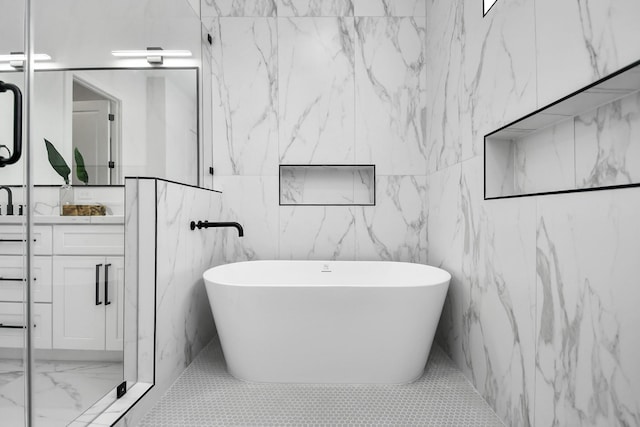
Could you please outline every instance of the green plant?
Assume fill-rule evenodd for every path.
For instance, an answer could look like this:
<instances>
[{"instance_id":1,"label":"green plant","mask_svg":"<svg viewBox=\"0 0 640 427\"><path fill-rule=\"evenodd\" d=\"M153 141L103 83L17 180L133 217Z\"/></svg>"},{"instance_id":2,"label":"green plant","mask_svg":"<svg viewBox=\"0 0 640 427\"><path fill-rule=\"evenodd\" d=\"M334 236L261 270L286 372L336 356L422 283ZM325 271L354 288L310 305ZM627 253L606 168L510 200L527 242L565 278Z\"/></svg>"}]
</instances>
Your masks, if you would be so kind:
<instances>
[{"instance_id":1,"label":"green plant","mask_svg":"<svg viewBox=\"0 0 640 427\"><path fill-rule=\"evenodd\" d=\"M64 159L56 149L51 142L49 142L46 138L44 139L48 155L49 162L53 168L64 180L67 185L69 184L69 175L71 171L69 167Z\"/></svg>"},{"instance_id":2,"label":"green plant","mask_svg":"<svg viewBox=\"0 0 640 427\"><path fill-rule=\"evenodd\" d=\"M74 149L74 154L76 165L76 174L79 180L86 185L88 184L89 178L85 165L83 157L77 148Z\"/></svg>"},{"instance_id":3,"label":"green plant","mask_svg":"<svg viewBox=\"0 0 640 427\"><path fill-rule=\"evenodd\" d=\"M44 139L48 155L49 162L53 168L64 180L66 185L69 185L69 175L71 171L68 165L62 156L53 145L46 138ZM83 157L76 147L74 150L74 156L76 164L76 173L78 180L82 182L86 185L88 184L89 178L85 165Z\"/></svg>"}]
</instances>

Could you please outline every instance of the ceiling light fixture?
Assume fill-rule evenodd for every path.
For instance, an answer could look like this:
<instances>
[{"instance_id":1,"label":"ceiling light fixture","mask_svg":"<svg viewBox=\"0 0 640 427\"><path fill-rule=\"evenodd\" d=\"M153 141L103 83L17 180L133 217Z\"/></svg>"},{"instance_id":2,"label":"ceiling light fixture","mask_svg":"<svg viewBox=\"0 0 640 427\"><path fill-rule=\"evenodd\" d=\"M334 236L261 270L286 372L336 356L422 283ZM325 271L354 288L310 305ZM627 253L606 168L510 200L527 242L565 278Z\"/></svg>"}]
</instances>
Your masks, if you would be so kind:
<instances>
[{"instance_id":1,"label":"ceiling light fixture","mask_svg":"<svg viewBox=\"0 0 640 427\"><path fill-rule=\"evenodd\" d=\"M18 68L23 68L26 60L26 55L22 52L12 52L9 54L4 54L0 55L0 63L4 62L8 62L11 67ZM52 58L47 54L33 54L32 57L34 61L48 61Z\"/></svg>"},{"instance_id":2,"label":"ceiling light fixture","mask_svg":"<svg viewBox=\"0 0 640 427\"><path fill-rule=\"evenodd\" d=\"M191 57L192 55L191 51L187 50L165 50L160 47L149 47L145 50L118 50L112 51L112 55L116 57L129 58L146 58L148 63L154 65L162 65L164 57Z\"/></svg>"}]
</instances>

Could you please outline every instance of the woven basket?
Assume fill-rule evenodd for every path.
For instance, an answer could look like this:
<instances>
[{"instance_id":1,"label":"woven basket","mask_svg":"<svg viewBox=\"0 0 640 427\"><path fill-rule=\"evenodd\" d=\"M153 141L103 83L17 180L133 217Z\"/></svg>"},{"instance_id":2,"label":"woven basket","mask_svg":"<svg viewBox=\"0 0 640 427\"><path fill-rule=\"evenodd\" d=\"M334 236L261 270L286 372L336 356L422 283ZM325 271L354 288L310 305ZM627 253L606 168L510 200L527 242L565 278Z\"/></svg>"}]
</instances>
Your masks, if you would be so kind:
<instances>
[{"instance_id":1,"label":"woven basket","mask_svg":"<svg viewBox=\"0 0 640 427\"><path fill-rule=\"evenodd\" d=\"M102 216L106 215L106 207L102 205L63 205L62 214L64 216Z\"/></svg>"}]
</instances>

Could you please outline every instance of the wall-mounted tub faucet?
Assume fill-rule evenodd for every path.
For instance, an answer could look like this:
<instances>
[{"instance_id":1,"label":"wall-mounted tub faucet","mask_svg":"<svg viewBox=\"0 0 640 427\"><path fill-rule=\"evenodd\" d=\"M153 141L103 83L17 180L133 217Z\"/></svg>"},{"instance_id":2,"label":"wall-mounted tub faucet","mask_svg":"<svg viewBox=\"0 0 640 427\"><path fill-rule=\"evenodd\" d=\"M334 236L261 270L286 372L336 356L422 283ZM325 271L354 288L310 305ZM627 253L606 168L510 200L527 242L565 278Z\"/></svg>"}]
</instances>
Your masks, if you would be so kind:
<instances>
[{"instance_id":1,"label":"wall-mounted tub faucet","mask_svg":"<svg viewBox=\"0 0 640 427\"><path fill-rule=\"evenodd\" d=\"M195 221L191 221L190 225L190 229L193 230L196 228L200 229L205 228L233 227L238 230L239 237L243 237L244 233L243 228L239 223L235 222L219 222L199 221L196 223Z\"/></svg>"},{"instance_id":2,"label":"wall-mounted tub faucet","mask_svg":"<svg viewBox=\"0 0 640 427\"><path fill-rule=\"evenodd\" d=\"M13 215L13 205L12 194L11 189L7 186L0 186L0 190L4 189L5 190L6 190L8 195L7 206L7 215Z\"/></svg>"}]
</instances>

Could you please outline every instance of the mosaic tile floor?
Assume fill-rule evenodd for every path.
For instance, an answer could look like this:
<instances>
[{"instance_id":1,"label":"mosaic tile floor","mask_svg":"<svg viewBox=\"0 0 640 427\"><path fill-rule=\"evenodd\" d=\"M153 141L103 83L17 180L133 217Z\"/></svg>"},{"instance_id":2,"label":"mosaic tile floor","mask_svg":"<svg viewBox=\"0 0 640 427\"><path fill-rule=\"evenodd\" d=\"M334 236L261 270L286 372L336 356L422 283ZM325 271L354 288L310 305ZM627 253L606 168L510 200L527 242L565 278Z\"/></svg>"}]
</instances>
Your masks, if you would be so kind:
<instances>
[{"instance_id":1,"label":"mosaic tile floor","mask_svg":"<svg viewBox=\"0 0 640 427\"><path fill-rule=\"evenodd\" d=\"M434 346L424 375L414 383L406 385L314 385L292 384L255 384L237 380L226 371L224 358L217 341L208 345L172 386L153 409L145 416L140 425L152 427L201 426L304 426L336 425L355 426L365 425L384 426L504 426L453 363L438 347Z\"/></svg>"}]
</instances>

